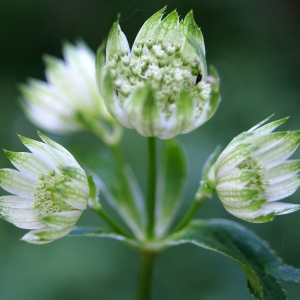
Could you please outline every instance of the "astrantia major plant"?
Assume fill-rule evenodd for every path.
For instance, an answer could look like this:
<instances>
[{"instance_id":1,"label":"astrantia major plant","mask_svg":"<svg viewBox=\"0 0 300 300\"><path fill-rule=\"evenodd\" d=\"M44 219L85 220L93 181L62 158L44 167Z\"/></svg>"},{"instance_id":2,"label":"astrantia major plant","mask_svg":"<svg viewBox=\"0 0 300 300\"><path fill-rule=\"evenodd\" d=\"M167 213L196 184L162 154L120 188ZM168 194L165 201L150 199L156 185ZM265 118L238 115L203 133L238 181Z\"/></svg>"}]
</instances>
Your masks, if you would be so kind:
<instances>
[{"instance_id":1,"label":"astrantia major plant","mask_svg":"<svg viewBox=\"0 0 300 300\"><path fill-rule=\"evenodd\" d=\"M179 143L173 139L176 135L191 132L210 119L218 107L220 100L218 75L212 67L207 73L203 36L190 11L182 21L175 10L163 18L164 8L152 16L139 31L131 49L117 21L112 26L107 41L98 50L96 71L93 66L94 56L82 42L74 46L64 44L64 61L46 57L48 83L33 80L21 88L24 98L23 106L29 119L39 126L51 132L67 134L82 129L88 129L97 134L104 143L100 144L106 151L95 151L86 144L83 152L76 151L91 174L88 178L73 156L64 148L42 134L39 134L44 143L21 137L22 142L33 153L18 153L5 151L8 157L18 170L0 169L0 184L3 189L14 195L0 196L0 213L3 218L19 227L32 230L22 238L31 243L48 243L69 234L76 236L107 237L123 242L139 251L142 256L137 299L146 300L151 298L151 278L155 258L158 253L172 246L188 243L223 254L237 261L247 276L247 283L250 293L258 299L287 299L279 280L300 281L300 271L284 264L260 238L236 222L219 219L204 220L192 219L199 206L216 192L227 211L237 217L250 222L269 222L277 215L289 213L299 209L300 205L276 202L295 193L300 184L299 175L300 164L298 159L289 159L299 145L299 131L272 132L287 119L264 124L266 120L234 138L221 154L218 149L211 155L204 166L200 183L193 202L185 214L181 211L182 219L178 221L178 211L182 210L182 192L186 179L186 165L185 154ZM148 141L148 157L143 159L148 162L148 185L145 195L141 190L130 167L124 159L120 146L120 122L125 127L136 129ZM73 226L87 205L111 227ZM157 151L156 138L160 138L161 150ZM106 204L110 205L116 213L112 215ZM96 90L96 72L99 94Z\"/></svg>"}]
</instances>

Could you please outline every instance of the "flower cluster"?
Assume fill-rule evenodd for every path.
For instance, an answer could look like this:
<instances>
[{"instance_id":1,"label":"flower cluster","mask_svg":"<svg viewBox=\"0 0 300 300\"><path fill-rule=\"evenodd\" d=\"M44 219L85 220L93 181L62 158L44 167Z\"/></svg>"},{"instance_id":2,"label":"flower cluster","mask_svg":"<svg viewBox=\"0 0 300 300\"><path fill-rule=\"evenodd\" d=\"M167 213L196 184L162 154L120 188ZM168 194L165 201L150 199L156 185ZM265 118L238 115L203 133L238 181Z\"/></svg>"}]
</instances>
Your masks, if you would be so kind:
<instances>
[{"instance_id":1,"label":"flower cluster","mask_svg":"<svg viewBox=\"0 0 300 300\"><path fill-rule=\"evenodd\" d=\"M202 34L195 22L191 11L180 23L177 12L173 11L162 20L164 8L152 16L141 28L130 51L127 39L119 27L118 22L114 23L109 35L106 51L106 64L104 56L103 45L99 50L97 57L97 74L99 89L110 113L125 127L136 129L143 136L156 136L163 139L169 139L181 133L188 133L207 121L214 113L220 101L218 90L219 81L215 70L211 67L211 76L208 76L205 58L205 48Z\"/></svg>"},{"instance_id":2,"label":"flower cluster","mask_svg":"<svg viewBox=\"0 0 300 300\"><path fill-rule=\"evenodd\" d=\"M33 230L23 236L22 240L31 243L40 244L47 243L64 236L69 233L81 215L82 211L86 208L89 192L87 178L84 171L78 164L74 158L66 149L40 133L40 136L45 143L39 142L23 137L20 138L24 144L32 153L19 153L6 151L6 154L12 163L19 171L11 169L0 169L0 186L7 191L14 194L0 197L0 213L6 220L23 229L31 229Z\"/></svg>"},{"instance_id":3,"label":"flower cluster","mask_svg":"<svg viewBox=\"0 0 300 300\"><path fill-rule=\"evenodd\" d=\"M275 202L289 196L295 192L300 185L300 179L298 173L300 170L300 160L286 160L292 155L299 145L300 141L300 131L271 132L277 127L286 121L287 118L279 120L275 121L262 126L267 120L260 123L249 130L237 136L226 148L220 155L215 164L215 181L217 193L225 208L232 214L239 218L252 222L267 222L273 219L274 216L282 214L290 213L296 210L300 209L300 205L279 202Z\"/></svg>"},{"instance_id":4,"label":"flower cluster","mask_svg":"<svg viewBox=\"0 0 300 300\"><path fill-rule=\"evenodd\" d=\"M112 124L116 123L108 112L102 99L97 89L95 74L95 54L82 41L74 45L66 42L63 47L64 61L47 55L44 58L46 65L46 76L47 82L34 79L30 79L28 85L21 85L21 90L24 100L22 103L25 112L29 119L39 127L53 133L69 133L84 129L86 124L89 120ZM83 122L82 118L88 120Z\"/></svg>"}]
</instances>

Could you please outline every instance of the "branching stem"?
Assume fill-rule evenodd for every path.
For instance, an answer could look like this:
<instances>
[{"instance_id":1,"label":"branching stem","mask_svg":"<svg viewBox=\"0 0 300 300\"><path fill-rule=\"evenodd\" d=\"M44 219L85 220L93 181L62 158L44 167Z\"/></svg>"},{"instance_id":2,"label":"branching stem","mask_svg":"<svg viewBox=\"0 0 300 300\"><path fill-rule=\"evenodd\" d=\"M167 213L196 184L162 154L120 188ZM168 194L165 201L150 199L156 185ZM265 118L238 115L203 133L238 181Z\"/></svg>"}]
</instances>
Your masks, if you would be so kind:
<instances>
[{"instance_id":1,"label":"branching stem","mask_svg":"<svg viewBox=\"0 0 300 300\"><path fill-rule=\"evenodd\" d=\"M156 186L156 142L155 137L149 137L148 140L148 187L147 202L148 224L147 232L148 234L148 238L151 239L154 234L155 214Z\"/></svg>"}]
</instances>

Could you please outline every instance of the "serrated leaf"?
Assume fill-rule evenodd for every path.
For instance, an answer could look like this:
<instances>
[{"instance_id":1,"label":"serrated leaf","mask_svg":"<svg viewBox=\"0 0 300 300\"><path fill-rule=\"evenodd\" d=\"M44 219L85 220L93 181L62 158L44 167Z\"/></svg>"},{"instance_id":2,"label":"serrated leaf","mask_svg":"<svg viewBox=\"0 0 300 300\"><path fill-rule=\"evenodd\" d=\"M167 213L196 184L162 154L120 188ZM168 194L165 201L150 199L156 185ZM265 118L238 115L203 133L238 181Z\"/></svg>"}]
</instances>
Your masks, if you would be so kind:
<instances>
[{"instance_id":1,"label":"serrated leaf","mask_svg":"<svg viewBox=\"0 0 300 300\"><path fill-rule=\"evenodd\" d=\"M231 221L219 219L213 219L211 220L196 220L192 221L183 229L169 236L163 241L168 245L178 245L186 243L191 243L197 246L221 253L237 261L244 271L247 277L249 290L252 295L259 299L268 300L280 300L286 299L285 294L277 279L292 281L300 281L300 271L292 267L285 265L274 253L267 244L252 232L239 224Z\"/></svg>"},{"instance_id":2,"label":"serrated leaf","mask_svg":"<svg viewBox=\"0 0 300 300\"><path fill-rule=\"evenodd\" d=\"M162 155L161 172L159 176L156 217L156 227L155 229L158 236L162 236L168 229L175 216L180 204L181 194L186 178L186 165L185 156L180 144L173 140L165 140L163 146Z\"/></svg>"}]
</instances>

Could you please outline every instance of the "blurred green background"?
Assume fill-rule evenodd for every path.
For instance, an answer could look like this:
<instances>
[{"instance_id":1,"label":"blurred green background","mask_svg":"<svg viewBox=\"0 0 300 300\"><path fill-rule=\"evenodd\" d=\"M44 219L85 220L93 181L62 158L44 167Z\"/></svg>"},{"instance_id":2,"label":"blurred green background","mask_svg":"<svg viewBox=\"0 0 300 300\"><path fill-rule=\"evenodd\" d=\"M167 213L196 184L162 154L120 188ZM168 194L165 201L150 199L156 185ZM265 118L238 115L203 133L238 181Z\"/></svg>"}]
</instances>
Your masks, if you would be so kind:
<instances>
[{"instance_id":1,"label":"blurred green background","mask_svg":"<svg viewBox=\"0 0 300 300\"><path fill-rule=\"evenodd\" d=\"M30 77L44 79L44 68L41 56L45 53L61 57L61 42L65 39L73 42L78 38L83 38L94 52L106 36L119 11L121 15L120 25L131 43L144 21L164 5L168 3L168 12L176 8L182 17L192 8L197 24L201 27L206 43L208 63L215 65L221 76L222 102L214 118L202 127L187 135L178 136L188 156L189 173L182 214L191 202L198 185L202 166L206 158L217 144L226 145L233 137L275 112L275 118L292 116L282 129L300 129L300 35L300 2L296 0L193 0L161 2L157 0L151 1L125 0L121 1L87 0L0 0L0 147L15 151L25 151L15 133L36 139L36 128L25 119L19 106L19 94L16 86ZM118 242L109 239L75 238L68 237L43 246L34 246L18 241L26 232L0 219L0 300L105 299L134 299L135 295L139 258L138 253ZM252 299L247 290L245 276L236 263L221 255L189 245L175 247L160 254L156 262L154 273L153 299L196 299L213 300ZM288 263L300 268L300 212L279 217L270 223L257 225L236 220L268 241L269 245ZM122 147L144 189L145 185L146 147L145 140L132 130L126 130ZM220 218L232 219L215 197L203 206L196 216L203 218ZM90 134L80 134L73 137L50 136L70 149L76 144L84 142L100 150L102 145ZM90 211L86 211L78 223L89 225L102 225L101 220ZM284 286L290 299L299 299L300 285L285 282ZM0 162L2 167L10 167L10 163L0 151ZM300 204L300 191L287 201Z\"/></svg>"}]
</instances>

